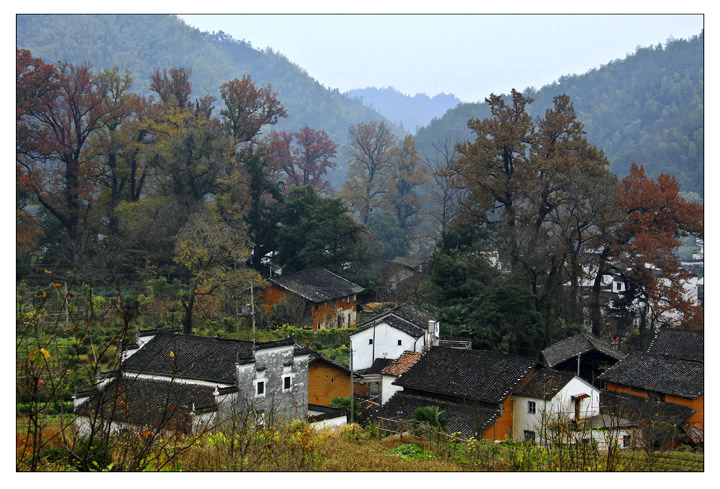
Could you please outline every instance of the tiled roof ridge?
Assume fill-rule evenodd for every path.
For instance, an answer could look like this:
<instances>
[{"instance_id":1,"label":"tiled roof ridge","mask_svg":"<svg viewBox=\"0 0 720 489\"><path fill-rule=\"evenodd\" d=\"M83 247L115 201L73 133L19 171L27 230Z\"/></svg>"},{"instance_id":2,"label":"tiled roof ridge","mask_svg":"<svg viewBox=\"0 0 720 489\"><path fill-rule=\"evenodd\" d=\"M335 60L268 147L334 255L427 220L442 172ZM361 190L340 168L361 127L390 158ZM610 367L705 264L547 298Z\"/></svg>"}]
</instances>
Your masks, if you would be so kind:
<instances>
[{"instance_id":1,"label":"tiled roof ridge","mask_svg":"<svg viewBox=\"0 0 720 489\"><path fill-rule=\"evenodd\" d=\"M309 274L320 271L327 273L359 289L359 291L354 293L359 293L364 289L360 286L341 276L321 267L302 270L285 275L280 275L276 277L269 277L268 280L272 283L304 298L312 302L317 302L317 297L312 297L302 291L294 290L281 282L284 278L291 277L294 275Z\"/></svg>"},{"instance_id":2,"label":"tiled roof ridge","mask_svg":"<svg viewBox=\"0 0 720 489\"><path fill-rule=\"evenodd\" d=\"M396 375L389 370L398 362L402 359L414 356L414 358L410 364L406 366L402 372L397 376L401 375L409 369L422 357L422 353L406 350L393 363L384 368L381 372L382 375Z\"/></svg>"},{"instance_id":3,"label":"tiled roof ridge","mask_svg":"<svg viewBox=\"0 0 720 489\"><path fill-rule=\"evenodd\" d=\"M376 316L366 321L357 327L356 332L362 331L376 325L381 323L385 319L390 316L391 316L409 325L418 331L424 333L425 329L406 319L398 315L393 312L396 308L394 308L391 310Z\"/></svg>"},{"instance_id":4,"label":"tiled roof ridge","mask_svg":"<svg viewBox=\"0 0 720 489\"><path fill-rule=\"evenodd\" d=\"M318 352L308 347L302 347L305 348L310 354L314 354L318 356L318 358L331 364L349 373L350 372L349 368L347 368L331 360L325 356ZM311 363L316 360L312 360L308 363Z\"/></svg>"}]
</instances>

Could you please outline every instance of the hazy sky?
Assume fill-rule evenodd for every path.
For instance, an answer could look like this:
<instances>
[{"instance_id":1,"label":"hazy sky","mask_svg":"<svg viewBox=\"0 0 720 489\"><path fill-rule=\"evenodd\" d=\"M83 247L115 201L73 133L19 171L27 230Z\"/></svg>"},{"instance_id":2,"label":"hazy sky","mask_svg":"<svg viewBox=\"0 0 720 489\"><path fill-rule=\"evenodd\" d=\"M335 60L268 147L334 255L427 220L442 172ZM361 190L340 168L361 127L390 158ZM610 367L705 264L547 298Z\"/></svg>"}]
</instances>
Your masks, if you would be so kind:
<instances>
[{"instance_id":1,"label":"hazy sky","mask_svg":"<svg viewBox=\"0 0 720 489\"><path fill-rule=\"evenodd\" d=\"M687 38L700 33L703 26L703 15L652 15L180 15L185 22L204 31L222 30L237 39L244 39L257 48L269 47L285 55L325 86L345 91L355 88L392 86L409 96L420 92L432 95L441 92L452 93L467 102L482 100L491 93L507 93L513 88L521 90L530 86L539 88L565 74L579 74L634 52L636 47L663 43L670 37Z\"/></svg>"}]
</instances>

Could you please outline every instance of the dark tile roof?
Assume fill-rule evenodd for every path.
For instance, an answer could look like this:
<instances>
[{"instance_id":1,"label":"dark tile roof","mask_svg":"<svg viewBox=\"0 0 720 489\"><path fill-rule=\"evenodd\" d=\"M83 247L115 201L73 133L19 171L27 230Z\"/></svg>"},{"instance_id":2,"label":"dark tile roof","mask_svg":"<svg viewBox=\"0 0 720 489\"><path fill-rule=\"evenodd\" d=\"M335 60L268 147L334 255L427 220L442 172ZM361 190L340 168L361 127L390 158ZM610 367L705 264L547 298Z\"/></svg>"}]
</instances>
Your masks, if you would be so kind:
<instances>
[{"instance_id":1,"label":"dark tile roof","mask_svg":"<svg viewBox=\"0 0 720 489\"><path fill-rule=\"evenodd\" d=\"M652 400L617 392L602 390L600 394L600 410L601 414L613 417L628 420L640 425L650 421L661 421L678 426L697 411L689 407L677 404Z\"/></svg>"},{"instance_id":2,"label":"dark tile roof","mask_svg":"<svg viewBox=\"0 0 720 489\"><path fill-rule=\"evenodd\" d=\"M437 321L438 317L410 302L407 302L388 311L373 317L358 326L357 331L352 334L368 329L384 322L394 328L404 332L415 338L423 336L427 330L429 320Z\"/></svg>"},{"instance_id":3,"label":"dark tile roof","mask_svg":"<svg viewBox=\"0 0 720 489\"><path fill-rule=\"evenodd\" d=\"M702 363L688 361L644 353L634 353L628 355L599 376L600 380L644 390L694 399L703 394L704 390L704 371Z\"/></svg>"},{"instance_id":4,"label":"dark tile roof","mask_svg":"<svg viewBox=\"0 0 720 489\"><path fill-rule=\"evenodd\" d=\"M572 372L560 371L547 368L543 368L535 371L528 380L515 390L514 395L539 399L550 400L576 376Z\"/></svg>"},{"instance_id":5,"label":"dark tile roof","mask_svg":"<svg viewBox=\"0 0 720 489\"><path fill-rule=\"evenodd\" d=\"M345 415L345 410L342 408L336 408L325 406L313 404L308 404L308 411L316 412L321 414L308 414L308 421L312 423L334 418L340 417Z\"/></svg>"},{"instance_id":6,"label":"dark tile roof","mask_svg":"<svg viewBox=\"0 0 720 489\"><path fill-rule=\"evenodd\" d=\"M362 375L375 374L379 374L388 366L395 361L395 359L387 358L379 358L374 360L370 368L356 371Z\"/></svg>"},{"instance_id":7,"label":"dark tile roof","mask_svg":"<svg viewBox=\"0 0 720 489\"><path fill-rule=\"evenodd\" d=\"M465 350L440 347L433 347L427 352L409 369L392 383L408 389L498 404L502 403L514 389L532 370L537 364L536 360L475 350Z\"/></svg>"},{"instance_id":8,"label":"dark tile roof","mask_svg":"<svg viewBox=\"0 0 720 489\"><path fill-rule=\"evenodd\" d=\"M616 360L622 359L625 356L609 344L595 338L590 335L584 333L580 333L572 337L556 343L546 348L541 351L541 359L547 367L554 367L563 362L578 355L592 351L596 351Z\"/></svg>"},{"instance_id":9,"label":"dark tile roof","mask_svg":"<svg viewBox=\"0 0 720 489\"><path fill-rule=\"evenodd\" d=\"M383 418L397 420L410 420L413 413L418 407L437 406L441 412L441 418L445 423L445 430L449 433L459 433L464 437L479 437L501 414L500 408L480 405L476 403L442 399L420 394L400 391L396 393L381 407L372 412L371 419Z\"/></svg>"},{"instance_id":10,"label":"dark tile roof","mask_svg":"<svg viewBox=\"0 0 720 489\"><path fill-rule=\"evenodd\" d=\"M667 356L684 360L704 362L704 330L698 330L663 328L657 332L656 336L648 349L648 353Z\"/></svg>"},{"instance_id":11,"label":"dark tile roof","mask_svg":"<svg viewBox=\"0 0 720 489\"><path fill-rule=\"evenodd\" d=\"M253 349L260 350L273 347L294 345L294 341L290 339L259 343L247 341L205 337L191 335L162 333L155 336L126 360L124 366L126 372L160 375L229 384L235 383L235 364L253 363ZM295 349L295 355L303 354L302 350Z\"/></svg>"},{"instance_id":12,"label":"dark tile roof","mask_svg":"<svg viewBox=\"0 0 720 489\"><path fill-rule=\"evenodd\" d=\"M349 281L331 272L324 269L310 269L294 273L270 278L269 281L314 303L320 303L361 293L364 289L360 286Z\"/></svg>"},{"instance_id":13,"label":"dark tile roof","mask_svg":"<svg viewBox=\"0 0 720 489\"><path fill-rule=\"evenodd\" d=\"M146 427L152 431L163 429L176 429L187 431L191 429L191 413L194 407L197 412L209 412L217 409L214 397L214 387L180 383L173 381L150 380L121 377L112 381L101 390L94 390L86 401L76 408L75 415L95 416L106 421L125 423Z\"/></svg>"}]
</instances>

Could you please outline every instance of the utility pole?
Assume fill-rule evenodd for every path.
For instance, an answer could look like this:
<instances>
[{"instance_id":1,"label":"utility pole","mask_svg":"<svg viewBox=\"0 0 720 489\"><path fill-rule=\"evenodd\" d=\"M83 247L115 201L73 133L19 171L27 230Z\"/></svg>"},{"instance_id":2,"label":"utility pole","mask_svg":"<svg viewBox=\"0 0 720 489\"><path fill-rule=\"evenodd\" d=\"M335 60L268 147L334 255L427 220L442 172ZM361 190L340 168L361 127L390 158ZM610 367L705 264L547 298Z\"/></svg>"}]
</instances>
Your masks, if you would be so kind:
<instances>
[{"instance_id":1,"label":"utility pole","mask_svg":"<svg viewBox=\"0 0 720 489\"><path fill-rule=\"evenodd\" d=\"M252 329L253 339L255 339L255 319L254 312L255 314L254 307L254 296L253 285L251 281L250 292L251 290L251 311L252 325Z\"/></svg>"},{"instance_id":2,"label":"utility pole","mask_svg":"<svg viewBox=\"0 0 720 489\"><path fill-rule=\"evenodd\" d=\"M353 360L353 356L352 343L349 344L351 345L350 352L350 424L354 424L354 377Z\"/></svg>"}]
</instances>

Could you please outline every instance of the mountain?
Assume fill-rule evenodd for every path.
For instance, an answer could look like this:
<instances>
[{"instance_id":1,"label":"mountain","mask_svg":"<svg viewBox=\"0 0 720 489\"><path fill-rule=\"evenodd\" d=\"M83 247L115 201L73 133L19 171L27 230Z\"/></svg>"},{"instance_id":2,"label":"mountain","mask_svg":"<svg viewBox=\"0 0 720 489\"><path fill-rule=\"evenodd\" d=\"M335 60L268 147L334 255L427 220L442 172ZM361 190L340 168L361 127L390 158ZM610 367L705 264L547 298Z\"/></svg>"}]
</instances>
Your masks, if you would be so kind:
<instances>
[{"instance_id":1,"label":"mountain","mask_svg":"<svg viewBox=\"0 0 720 489\"><path fill-rule=\"evenodd\" d=\"M560 94L569 95L580 120L584 125L589 141L604 151L611 162L611 170L621 176L625 176L633 162L643 165L650 176L655 177L664 172L675 175L684 191L703 195L704 99L704 37L701 33L687 40L669 40L666 44L640 48L623 60L615 60L581 75L563 76L554 83L539 89L529 88L522 93L535 99L527 111L536 118L552 106L553 97ZM466 122L472 118L482 119L491 116L486 103L462 103L417 131L416 137L419 149L430 150L433 142L454 141L466 141L472 137Z\"/></svg>"},{"instance_id":2,"label":"mountain","mask_svg":"<svg viewBox=\"0 0 720 489\"><path fill-rule=\"evenodd\" d=\"M368 87L364 89L354 89L344 93L350 97L359 98L365 105L374 109L396 124L401 126L409 132L414 132L418 128L426 125L434 118L440 117L448 110L462 102L452 94L441 93L431 97L423 93L419 93L411 97L400 92L393 87L379 88Z\"/></svg>"},{"instance_id":3,"label":"mountain","mask_svg":"<svg viewBox=\"0 0 720 489\"><path fill-rule=\"evenodd\" d=\"M163 15L17 15L17 47L30 50L32 55L52 64L60 60L76 64L89 62L96 72L118 66L121 70L128 69L133 77L133 90L149 96L150 75L158 69L177 67L192 69L193 99L210 94L216 96L220 105L219 86L229 80L250 74L257 85L264 86L270 84L287 110L288 116L272 128L279 130L295 131L307 125L316 130L325 130L336 144L341 146L347 143L349 125L356 123L385 120L379 113L363 105L360 100L344 95L337 90L327 88L281 54L269 49L257 50L248 42L236 40L223 32L205 33L189 26L175 16ZM344 178L343 151L338 151L338 166L330 177L334 185ZM386 120L395 134L401 135L403 131Z\"/></svg>"}]
</instances>

